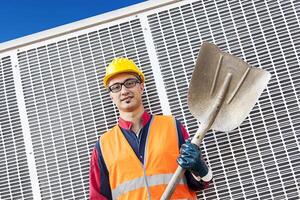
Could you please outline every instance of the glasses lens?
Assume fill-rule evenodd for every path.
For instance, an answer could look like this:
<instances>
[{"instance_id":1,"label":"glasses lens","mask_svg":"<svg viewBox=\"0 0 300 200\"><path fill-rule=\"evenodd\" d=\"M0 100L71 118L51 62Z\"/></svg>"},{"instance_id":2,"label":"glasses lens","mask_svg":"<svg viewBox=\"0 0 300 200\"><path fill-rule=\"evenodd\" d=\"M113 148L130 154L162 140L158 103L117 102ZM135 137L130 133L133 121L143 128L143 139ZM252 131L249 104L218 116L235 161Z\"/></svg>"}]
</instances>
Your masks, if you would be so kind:
<instances>
[{"instance_id":1,"label":"glasses lens","mask_svg":"<svg viewBox=\"0 0 300 200\"><path fill-rule=\"evenodd\" d=\"M138 81L139 80L133 79L129 79L124 82L124 86L127 88L131 88L135 86Z\"/></svg>"},{"instance_id":2,"label":"glasses lens","mask_svg":"<svg viewBox=\"0 0 300 200\"><path fill-rule=\"evenodd\" d=\"M115 93L120 91L122 86L122 84L121 83L117 83L109 87L109 89L110 91Z\"/></svg>"}]
</instances>

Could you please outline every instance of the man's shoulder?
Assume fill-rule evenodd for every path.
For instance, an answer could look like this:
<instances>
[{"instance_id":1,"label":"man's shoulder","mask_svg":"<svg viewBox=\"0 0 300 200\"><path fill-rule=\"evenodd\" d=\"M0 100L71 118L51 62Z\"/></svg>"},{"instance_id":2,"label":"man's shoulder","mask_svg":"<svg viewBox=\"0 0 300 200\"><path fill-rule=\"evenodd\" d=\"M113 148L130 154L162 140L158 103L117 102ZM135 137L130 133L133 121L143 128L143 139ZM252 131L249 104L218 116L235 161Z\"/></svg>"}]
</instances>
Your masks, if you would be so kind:
<instances>
[{"instance_id":1,"label":"man's shoulder","mask_svg":"<svg viewBox=\"0 0 300 200\"><path fill-rule=\"evenodd\" d=\"M168 121L172 120L172 121L176 120L174 116L172 115L153 115L153 118L157 120L170 120Z\"/></svg>"},{"instance_id":2,"label":"man's shoulder","mask_svg":"<svg viewBox=\"0 0 300 200\"><path fill-rule=\"evenodd\" d=\"M115 126L109 129L105 132L101 134L98 138L99 142L100 141L102 137L103 138L108 136L114 133L112 132L116 132L113 130L116 130L118 127L118 125L115 125Z\"/></svg>"}]
</instances>

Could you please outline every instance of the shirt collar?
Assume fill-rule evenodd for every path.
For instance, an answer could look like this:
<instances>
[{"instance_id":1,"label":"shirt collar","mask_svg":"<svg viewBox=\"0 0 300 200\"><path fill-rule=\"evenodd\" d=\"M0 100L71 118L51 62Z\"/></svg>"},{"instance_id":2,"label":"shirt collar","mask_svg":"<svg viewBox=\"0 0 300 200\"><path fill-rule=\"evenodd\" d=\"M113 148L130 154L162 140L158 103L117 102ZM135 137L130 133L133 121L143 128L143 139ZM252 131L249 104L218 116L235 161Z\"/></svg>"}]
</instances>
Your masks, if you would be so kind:
<instances>
[{"instance_id":1,"label":"shirt collar","mask_svg":"<svg viewBox=\"0 0 300 200\"><path fill-rule=\"evenodd\" d=\"M125 129L130 130L133 124L131 123L133 122L127 121L125 120L120 117L118 123L120 127ZM145 111L144 110L144 114L143 112L141 119L142 117L142 126L144 127L150 119L151 118L150 114Z\"/></svg>"}]
</instances>

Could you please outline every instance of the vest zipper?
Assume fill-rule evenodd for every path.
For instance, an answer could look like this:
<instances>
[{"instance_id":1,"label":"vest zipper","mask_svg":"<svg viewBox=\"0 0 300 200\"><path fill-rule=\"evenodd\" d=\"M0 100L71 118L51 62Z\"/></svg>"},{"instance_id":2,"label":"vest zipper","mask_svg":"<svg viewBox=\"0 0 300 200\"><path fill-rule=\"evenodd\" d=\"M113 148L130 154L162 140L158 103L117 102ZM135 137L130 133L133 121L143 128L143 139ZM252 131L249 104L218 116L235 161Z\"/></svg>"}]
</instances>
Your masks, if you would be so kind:
<instances>
[{"instance_id":1,"label":"vest zipper","mask_svg":"<svg viewBox=\"0 0 300 200\"><path fill-rule=\"evenodd\" d=\"M138 147L138 155L141 165L141 166L143 170L143 176L146 187L148 200L151 200L151 198L149 186L146 176L146 170L144 164L140 159L142 159L142 157L141 157L139 149L140 149L140 141L138 137L135 137ZM139 132L139 138L141 135L141 131L142 133L143 127Z\"/></svg>"}]
</instances>

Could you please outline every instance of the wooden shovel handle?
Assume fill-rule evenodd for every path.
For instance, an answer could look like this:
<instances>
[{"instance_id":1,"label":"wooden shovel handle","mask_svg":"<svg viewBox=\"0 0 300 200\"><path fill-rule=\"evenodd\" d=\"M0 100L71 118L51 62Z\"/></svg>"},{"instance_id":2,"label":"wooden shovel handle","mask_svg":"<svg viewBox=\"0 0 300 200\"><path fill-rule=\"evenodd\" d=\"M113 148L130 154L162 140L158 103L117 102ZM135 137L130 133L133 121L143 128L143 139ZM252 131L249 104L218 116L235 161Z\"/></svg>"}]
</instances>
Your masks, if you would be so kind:
<instances>
[{"instance_id":1,"label":"wooden shovel handle","mask_svg":"<svg viewBox=\"0 0 300 200\"><path fill-rule=\"evenodd\" d=\"M184 169L179 165L178 166L168 185L163 194L160 200L169 200L171 197L178 183L184 174L186 170ZM197 132L193 138L191 142L191 143L198 144L198 143L200 144L204 137L206 132L209 127L203 127L205 126L201 124L199 127Z\"/></svg>"},{"instance_id":2,"label":"wooden shovel handle","mask_svg":"<svg viewBox=\"0 0 300 200\"><path fill-rule=\"evenodd\" d=\"M232 75L233 74L229 73L226 76L224 81L219 91L215 101L212 106L209 116L206 122L202 122L193 138L191 142L192 143L196 144L198 147L201 144L204 137L206 133L210 128L214 121L220 109L226 95L230 82ZM173 193L178 183L182 177L185 171L181 166L178 166L174 174L164 192L160 200L169 200Z\"/></svg>"}]
</instances>

